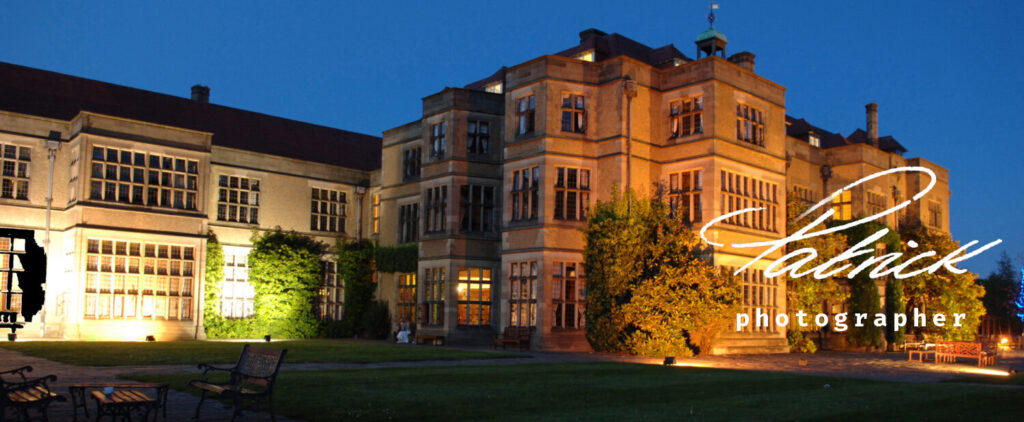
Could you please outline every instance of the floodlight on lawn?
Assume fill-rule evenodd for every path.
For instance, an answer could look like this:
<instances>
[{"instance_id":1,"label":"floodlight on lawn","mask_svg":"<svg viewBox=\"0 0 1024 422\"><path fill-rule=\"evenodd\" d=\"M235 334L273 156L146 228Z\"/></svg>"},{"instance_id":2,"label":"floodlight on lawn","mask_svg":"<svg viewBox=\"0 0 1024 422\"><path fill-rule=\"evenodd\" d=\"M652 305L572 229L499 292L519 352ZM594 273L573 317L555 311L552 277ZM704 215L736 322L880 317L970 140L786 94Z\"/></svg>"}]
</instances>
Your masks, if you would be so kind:
<instances>
[{"instance_id":1,"label":"floodlight on lawn","mask_svg":"<svg viewBox=\"0 0 1024 422\"><path fill-rule=\"evenodd\" d=\"M153 335L147 335L144 339L148 342L155 342L156 340L155 336Z\"/></svg>"},{"instance_id":2,"label":"floodlight on lawn","mask_svg":"<svg viewBox=\"0 0 1024 422\"><path fill-rule=\"evenodd\" d=\"M673 356L668 356L664 358L664 360L663 365L667 366L671 366L675 364L675 357Z\"/></svg>"}]
</instances>

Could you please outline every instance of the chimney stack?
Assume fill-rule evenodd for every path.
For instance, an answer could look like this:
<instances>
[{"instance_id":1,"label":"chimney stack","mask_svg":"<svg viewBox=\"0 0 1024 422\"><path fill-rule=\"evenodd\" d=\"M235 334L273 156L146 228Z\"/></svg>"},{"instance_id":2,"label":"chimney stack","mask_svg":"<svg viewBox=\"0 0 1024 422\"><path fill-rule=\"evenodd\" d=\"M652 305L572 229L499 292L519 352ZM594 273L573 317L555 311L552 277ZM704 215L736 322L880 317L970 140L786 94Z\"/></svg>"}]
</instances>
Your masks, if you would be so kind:
<instances>
[{"instance_id":1,"label":"chimney stack","mask_svg":"<svg viewBox=\"0 0 1024 422\"><path fill-rule=\"evenodd\" d=\"M729 61L739 66L752 72L754 71L755 58L755 54L745 51L734 54L728 58L728 62Z\"/></svg>"},{"instance_id":2,"label":"chimney stack","mask_svg":"<svg viewBox=\"0 0 1024 422\"><path fill-rule=\"evenodd\" d=\"M868 143L874 146L878 146L878 105L875 103L870 103L865 106L866 110L866 127Z\"/></svg>"},{"instance_id":3,"label":"chimney stack","mask_svg":"<svg viewBox=\"0 0 1024 422\"><path fill-rule=\"evenodd\" d=\"M191 87L191 100L202 103L209 103L210 89L209 87L197 84Z\"/></svg>"}]
</instances>

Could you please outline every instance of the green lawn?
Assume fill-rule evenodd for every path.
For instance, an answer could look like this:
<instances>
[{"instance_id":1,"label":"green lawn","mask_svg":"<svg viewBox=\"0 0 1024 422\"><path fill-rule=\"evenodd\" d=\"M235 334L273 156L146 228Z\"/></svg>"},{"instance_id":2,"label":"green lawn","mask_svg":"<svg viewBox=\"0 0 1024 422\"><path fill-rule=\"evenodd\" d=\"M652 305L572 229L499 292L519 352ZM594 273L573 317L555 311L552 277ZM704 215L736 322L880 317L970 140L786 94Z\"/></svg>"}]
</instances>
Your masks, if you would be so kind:
<instances>
[{"instance_id":1,"label":"green lawn","mask_svg":"<svg viewBox=\"0 0 1024 422\"><path fill-rule=\"evenodd\" d=\"M943 382L962 383L975 383L986 384L1009 385L1015 385L1024 386L1024 374L1016 374L1012 376L977 375L962 376L947 380Z\"/></svg>"},{"instance_id":2,"label":"green lawn","mask_svg":"<svg viewBox=\"0 0 1024 422\"><path fill-rule=\"evenodd\" d=\"M422 367L326 371L287 371L279 375L274 404L280 414L306 420L471 420L801 420L805 421L864 420L1018 420L1024 409L1023 390L1002 387L923 383L899 383L790 374L611 363L578 363L570 364L533 364L490 366ZM184 385L197 375L128 376L137 380L169 382L175 388L193 392Z\"/></svg>"},{"instance_id":3,"label":"green lawn","mask_svg":"<svg viewBox=\"0 0 1024 422\"><path fill-rule=\"evenodd\" d=\"M46 341L42 342L0 342L0 347L68 364L98 366L218 363L231 363L237 360L244 343L233 342L182 341L172 342L110 342ZM276 341L269 344L254 343L259 346L273 348L288 348L285 363L318 362L337 362L360 363L400 361L445 360L520 357L529 357L522 354L456 350L442 347L361 343L333 340L299 340L295 341Z\"/></svg>"}]
</instances>

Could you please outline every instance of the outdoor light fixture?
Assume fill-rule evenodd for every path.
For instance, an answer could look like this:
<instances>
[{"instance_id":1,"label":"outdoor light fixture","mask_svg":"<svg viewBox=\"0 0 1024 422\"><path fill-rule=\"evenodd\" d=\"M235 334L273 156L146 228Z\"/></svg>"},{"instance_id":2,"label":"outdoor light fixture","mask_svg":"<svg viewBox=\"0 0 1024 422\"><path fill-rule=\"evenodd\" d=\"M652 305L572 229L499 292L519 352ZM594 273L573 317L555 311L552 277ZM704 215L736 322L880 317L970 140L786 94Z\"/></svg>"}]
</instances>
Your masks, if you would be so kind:
<instances>
[{"instance_id":1,"label":"outdoor light fixture","mask_svg":"<svg viewBox=\"0 0 1024 422\"><path fill-rule=\"evenodd\" d=\"M16 333L9 333L8 336L8 340L12 342L16 341L17 335Z\"/></svg>"},{"instance_id":2,"label":"outdoor light fixture","mask_svg":"<svg viewBox=\"0 0 1024 422\"><path fill-rule=\"evenodd\" d=\"M1014 375L1018 372L1013 368L1009 368L1007 371L1007 374L1012 376L1013 375Z\"/></svg>"},{"instance_id":3,"label":"outdoor light fixture","mask_svg":"<svg viewBox=\"0 0 1024 422\"><path fill-rule=\"evenodd\" d=\"M156 340L154 335L147 335L145 339L148 342L155 342Z\"/></svg>"},{"instance_id":4,"label":"outdoor light fixture","mask_svg":"<svg viewBox=\"0 0 1024 422\"><path fill-rule=\"evenodd\" d=\"M264 340L267 342L271 342L271 336L272 335L268 334L264 336Z\"/></svg>"},{"instance_id":5,"label":"outdoor light fixture","mask_svg":"<svg viewBox=\"0 0 1024 422\"><path fill-rule=\"evenodd\" d=\"M669 357L665 357L664 360L663 365L668 366L674 365L675 363L675 357L673 356L667 356Z\"/></svg>"}]
</instances>

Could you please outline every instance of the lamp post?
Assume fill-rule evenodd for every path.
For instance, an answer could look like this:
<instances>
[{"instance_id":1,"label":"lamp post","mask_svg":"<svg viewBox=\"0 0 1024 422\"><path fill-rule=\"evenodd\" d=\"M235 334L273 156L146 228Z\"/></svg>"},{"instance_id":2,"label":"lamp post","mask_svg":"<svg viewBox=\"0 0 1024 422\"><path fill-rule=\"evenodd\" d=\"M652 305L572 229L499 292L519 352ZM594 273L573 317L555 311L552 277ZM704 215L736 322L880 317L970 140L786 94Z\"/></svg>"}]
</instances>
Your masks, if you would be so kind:
<instances>
[{"instance_id":1,"label":"lamp post","mask_svg":"<svg viewBox=\"0 0 1024 422\"><path fill-rule=\"evenodd\" d=\"M632 142L631 131L631 102L633 98L637 96L637 85L628 75L623 78L622 89L627 101L626 108L626 128L627 134L626 145L627 153L625 190L628 196L631 189L631 167L632 157L631 146ZM631 215L631 197L627 196L627 212Z\"/></svg>"}]
</instances>

